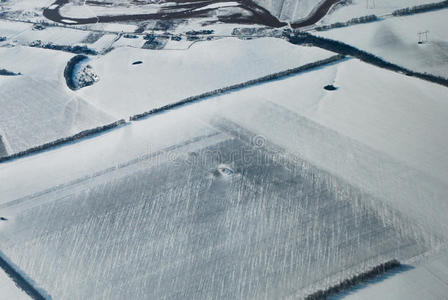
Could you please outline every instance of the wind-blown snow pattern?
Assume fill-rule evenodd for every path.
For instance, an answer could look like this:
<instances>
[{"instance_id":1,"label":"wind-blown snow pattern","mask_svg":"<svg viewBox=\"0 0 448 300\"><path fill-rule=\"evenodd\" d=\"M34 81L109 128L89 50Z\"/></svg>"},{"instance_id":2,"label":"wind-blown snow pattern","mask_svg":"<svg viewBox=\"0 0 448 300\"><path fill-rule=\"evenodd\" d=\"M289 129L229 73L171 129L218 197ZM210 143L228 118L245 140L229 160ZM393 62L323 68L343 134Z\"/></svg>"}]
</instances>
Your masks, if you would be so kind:
<instances>
[{"instance_id":1,"label":"wind-blown snow pattern","mask_svg":"<svg viewBox=\"0 0 448 300\"><path fill-rule=\"evenodd\" d=\"M107 124L116 120L97 109L75 95L71 95L56 81L48 81L29 77L15 76L14 78L0 79L0 104L2 108L0 112L0 124L11 149L11 154L23 151L29 148L53 141L59 138L69 136L84 130Z\"/></svg>"},{"instance_id":2,"label":"wind-blown snow pattern","mask_svg":"<svg viewBox=\"0 0 448 300\"><path fill-rule=\"evenodd\" d=\"M442 30L447 9L400 17L391 14L395 9L427 3L432 0L349 0L286 0L162 2L140 1L0 0L0 68L5 70L0 78L0 299L45 299L300 299L334 295L336 299L443 299L448 293L448 217L448 146L444 129L448 127L447 81L434 75L446 76L446 32ZM86 55L87 72L68 72L78 49ZM314 27L371 14L372 23ZM70 85L84 75L98 81L93 84ZM418 33L428 29L428 40L418 42ZM401 267L380 275L394 265Z\"/></svg>"},{"instance_id":3,"label":"wind-blown snow pattern","mask_svg":"<svg viewBox=\"0 0 448 300\"><path fill-rule=\"evenodd\" d=\"M83 299L162 298L176 299L195 298L282 298L303 293L305 288L318 282L322 284L344 277L374 263L392 257L408 258L428 250L424 233L415 229L397 212L384 208L389 216L379 215L379 211L369 206L371 199L358 190L302 161L277 163L270 158L280 154L254 148L250 143L253 133L247 133L225 120L218 120L219 135L227 134L226 139L210 146L186 153L186 157L157 163L159 158L155 155L106 174L110 179L80 183L46 195L45 199L55 201L18 214L9 232L15 238L3 246L16 262L57 298ZM217 138L213 135L175 147L187 148L206 143ZM232 171L227 176L217 172L219 166L227 163ZM238 158L238 153L251 153L250 159ZM401 230L405 225L414 231ZM30 201L39 201L39 197Z\"/></svg>"},{"instance_id":4,"label":"wind-blown snow pattern","mask_svg":"<svg viewBox=\"0 0 448 300\"><path fill-rule=\"evenodd\" d=\"M18 164L11 162L0 166L1 192L4 196L0 209L10 217L0 232L5 238L1 248L12 260L54 298L84 299L161 298L171 299L200 298L228 299L301 298L394 258L405 263L443 245L445 224L441 216L435 216L437 223L431 223L424 210L444 209L440 197L448 186L394 156L393 149L374 149L355 133L343 130L347 120L335 107L332 129L328 127L325 118L332 116L318 113L330 99L327 93L335 93L332 102L343 101L337 95L340 91L361 97L359 90L349 88L345 69L353 71L366 66L365 77L376 68L357 61L346 61L326 68L222 96L138 121L95 138L30 157ZM410 90L416 79L380 69L375 75L388 80L393 90L397 79ZM335 91L324 91L322 80L331 78L340 69L334 84L340 87ZM300 95L294 89L303 90L298 82L310 86L321 84L321 89ZM364 131L375 137L377 124L360 120ZM446 88L420 81L418 85L432 86L434 97ZM18 190L12 176L30 183ZM362 89L362 75L349 83ZM394 108L388 116L407 116ZM434 191L433 199L427 198L426 188ZM397 128L395 124L385 122L386 129ZM418 211L422 199L427 200ZM384 85L372 85L375 90ZM373 109L365 105L366 112Z\"/></svg>"}]
</instances>

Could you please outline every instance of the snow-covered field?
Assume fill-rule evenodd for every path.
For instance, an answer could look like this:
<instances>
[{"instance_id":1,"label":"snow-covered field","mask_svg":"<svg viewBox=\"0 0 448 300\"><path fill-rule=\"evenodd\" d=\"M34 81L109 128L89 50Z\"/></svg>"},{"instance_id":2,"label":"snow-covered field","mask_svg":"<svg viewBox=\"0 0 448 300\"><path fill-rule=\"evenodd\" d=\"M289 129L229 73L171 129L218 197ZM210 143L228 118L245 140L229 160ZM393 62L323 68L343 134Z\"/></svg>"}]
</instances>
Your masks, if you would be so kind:
<instances>
[{"instance_id":1,"label":"snow-covered field","mask_svg":"<svg viewBox=\"0 0 448 300\"><path fill-rule=\"evenodd\" d=\"M343 299L352 300L356 300L360 299L367 300L373 300L378 299L378 295L386 295L391 299L407 299L411 300L428 299L444 299L446 296L448 285L445 278L448 278L448 255L446 251L430 258L426 261L409 270L388 276L386 279L372 282L366 286L362 286L354 291L350 291L342 294ZM340 297L334 299L340 299Z\"/></svg>"},{"instance_id":2,"label":"snow-covered field","mask_svg":"<svg viewBox=\"0 0 448 300\"><path fill-rule=\"evenodd\" d=\"M8 277L8 276L1 268L0 271L0 293L1 299L23 300L27 300L31 299L27 294L18 287L17 287L12 279Z\"/></svg>"},{"instance_id":3,"label":"snow-covered field","mask_svg":"<svg viewBox=\"0 0 448 300\"><path fill-rule=\"evenodd\" d=\"M398 259L405 266L338 295L334 299L443 299L448 293L448 217L448 146L444 131L448 126L447 87L376 67L349 57L311 70L255 84L160 112L100 133L33 154L0 163L0 252L37 291L57 299L300 299L320 289L325 289L391 259ZM271 18L261 10L252 10L257 17L242 17L251 10L236 8L241 2L214 2L205 8L229 6L193 19L139 21L42 28L26 22L44 20L42 10L54 1L0 0L0 82L0 156L16 153L54 140L207 92L322 60L336 54L316 47L288 44L284 28L261 28L259 17ZM378 22L315 33L347 43L411 70L448 77L448 36L444 28L448 9L404 17L385 17ZM99 52L82 61L98 82L75 91L67 88L63 70L75 54L26 46L35 39L60 45L85 45ZM385 15L400 8L427 3L432 0L355 0L336 8L319 23L328 24L370 14ZM87 18L99 15L148 13L156 6L170 5L119 0L115 4L75 1L63 6L61 15ZM280 20L296 21L310 15L321 0L256 0ZM29 298L5 272L0 267L0 300ZM166 46L158 50L141 49L151 33ZM213 23L232 15L244 24ZM211 41L194 41L191 31L210 30L200 37ZM428 43L418 44L417 33L428 30ZM138 37L125 35L138 29ZM5 21L11 17L25 22Z\"/></svg>"},{"instance_id":4,"label":"snow-covered field","mask_svg":"<svg viewBox=\"0 0 448 300\"><path fill-rule=\"evenodd\" d=\"M6 141L8 153L11 154L61 138L114 121L112 117L96 108L75 94L66 87L63 71L67 62L73 55L59 51L18 46L5 48L0 48L0 66L14 72L23 74L18 76L0 78L0 130L4 140Z\"/></svg>"},{"instance_id":5,"label":"snow-covered field","mask_svg":"<svg viewBox=\"0 0 448 300\"><path fill-rule=\"evenodd\" d=\"M440 246L447 239L446 204L447 182L441 175L448 171L443 159L432 171L425 169L427 163L443 155L448 149L437 147L437 135L427 137L425 152L406 137L417 129L437 132L448 108L442 100L446 88L373 67L355 60L349 60L325 68L228 94L135 122L91 139L0 165L0 192L3 196L0 208L9 221L0 231L3 242L2 250L43 289L55 298L122 299L125 295L134 298L272 298L299 297L391 258L406 262ZM427 118L416 120L409 107L413 107ZM321 88L332 82L340 89L330 92ZM394 96L404 91L406 95L398 99ZM397 146L399 140L409 147Z\"/></svg>"},{"instance_id":6,"label":"snow-covered field","mask_svg":"<svg viewBox=\"0 0 448 300\"><path fill-rule=\"evenodd\" d=\"M345 22L353 18L374 14L378 16L386 15L391 13L395 10L420 5L438 2L441 2L437 0L367 0L351 0L350 3L342 6L340 5L338 6L319 23L324 24L330 24L338 22Z\"/></svg>"},{"instance_id":7,"label":"snow-covered field","mask_svg":"<svg viewBox=\"0 0 448 300\"><path fill-rule=\"evenodd\" d=\"M308 16L312 12L314 8L322 2L322 0L255 0L254 2L263 7L269 11L275 16L279 18L280 20L293 22L304 18Z\"/></svg>"},{"instance_id":8,"label":"snow-covered field","mask_svg":"<svg viewBox=\"0 0 448 300\"><path fill-rule=\"evenodd\" d=\"M374 54L394 63L405 67L415 71L424 72L448 78L448 33L445 20L448 18L448 9L438 11L418 14L410 16L389 18L383 21L353 26L316 33L321 36L342 41L358 48ZM428 41L423 44L418 44L418 33L428 31Z\"/></svg>"},{"instance_id":9,"label":"snow-covered field","mask_svg":"<svg viewBox=\"0 0 448 300\"><path fill-rule=\"evenodd\" d=\"M22 44L26 44L40 39L43 43L52 43L62 45L71 45L80 43L88 36L89 32L74 29L59 27L49 27L42 30L28 30L14 36L13 41L16 41Z\"/></svg>"},{"instance_id":10,"label":"snow-covered field","mask_svg":"<svg viewBox=\"0 0 448 300\"><path fill-rule=\"evenodd\" d=\"M152 51L125 47L116 49L106 55L94 60L91 64L101 79L97 84L80 90L78 94L87 99L96 106L113 115L123 117L175 102L187 97L274 73L332 56L332 52L306 47L298 47L279 39L267 38L245 41L231 38L207 42L194 43L188 50L172 50ZM132 65L136 61L143 61L138 65Z\"/></svg>"}]
</instances>

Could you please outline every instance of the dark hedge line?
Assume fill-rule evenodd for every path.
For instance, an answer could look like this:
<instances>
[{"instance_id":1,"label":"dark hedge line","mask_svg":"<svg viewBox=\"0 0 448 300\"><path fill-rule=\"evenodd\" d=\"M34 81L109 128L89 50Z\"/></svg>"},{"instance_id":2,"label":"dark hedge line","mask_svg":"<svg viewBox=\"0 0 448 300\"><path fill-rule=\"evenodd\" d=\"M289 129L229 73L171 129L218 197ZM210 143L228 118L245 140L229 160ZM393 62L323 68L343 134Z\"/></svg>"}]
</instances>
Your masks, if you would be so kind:
<instances>
[{"instance_id":1,"label":"dark hedge line","mask_svg":"<svg viewBox=\"0 0 448 300\"><path fill-rule=\"evenodd\" d=\"M96 50L91 49L86 46L81 46L77 45L73 46L65 45L58 45L51 43L44 43L40 40L37 40L30 43L29 46L32 47L48 49L63 51L72 53L77 54L93 55L97 55L98 54Z\"/></svg>"},{"instance_id":2,"label":"dark hedge line","mask_svg":"<svg viewBox=\"0 0 448 300\"><path fill-rule=\"evenodd\" d=\"M17 73L4 69L0 69L0 75L7 76L14 76L21 75L21 73L19 73L21 72Z\"/></svg>"},{"instance_id":3,"label":"dark hedge line","mask_svg":"<svg viewBox=\"0 0 448 300\"><path fill-rule=\"evenodd\" d=\"M20 272L16 270L8 260L2 257L4 256L0 252L0 267L14 282L17 286L33 299L38 300L46 300L47 297L43 295L40 290L35 288Z\"/></svg>"},{"instance_id":4,"label":"dark hedge line","mask_svg":"<svg viewBox=\"0 0 448 300\"><path fill-rule=\"evenodd\" d=\"M367 271L344 280L341 282L324 290L319 290L314 293L309 295L305 297L305 300L322 300L348 289L356 285L372 279L393 269L400 267L402 265L398 260L394 259L378 265Z\"/></svg>"},{"instance_id":5,"label":"dark hedge line","mask_svg":"<svg viewBox=\"0 0 448 300\"><path fill-rule=\"evenodd\" d=\"M74 76L73 71L77 64L84 60L88 58L86 55L76 55L69 60L64 70L64 76L67 86L72 90L77 90L78 88L74 81Z\"/></svg>"},{"instance_id":6,"label":"dark hedge line","mask_svg":"<svg viewBox=\"0 0 448 300\"><path fill-rule=\"evenodd\" d=\"M332 24L319 26L313 28L317 31L323 31L335 28L338 28L345 27L357 24L360 24L378 21L380 19L375 15L366 15L368 16L363 16L358 18L354 18L346 22L337 22Z\"/></svg>"},{"instance_id":7,"label":"dark hedge line","mask_svg":"<svg viewBox=\"0 0 448 300\"><path fill-rule=\"evenodd\" d=\"M61 138L51 142L43 144L39 146L33 147L23 151L9 155L9 156L0 157L0 163L25 156L34 153L49 149L70 142L74 141L99 133L104 132L111 129L119 126L127 122L123 119L114 122L106 125L97 127L95 128L82 131L74 135L67 137Z\"/></svg>"},{"instance_id":8,"label":"dark hedge line","mask_svg":"<svg viewBox=\"0 0 448 300\"><path fill-rule=\"evenodd\" d=\"M426 73L422 73L413 71L389 62L379 57L339 41L329 39L312 35L312 34L304 32L296 32L289 36L289 41L294 44L300 45L305 44L312 45L318 47L341 54L355 57L363 61L377 66L386 69L435 83L448 87L448 79Z\"/></svg>"},{"instance_id":9,"label":"dark hedge line","mask_svg":"<svg viewBox=\"0 0 448 300\"><path fill-rule=\"evenodd\" d=\"M286 70L281 72L275 73L252 80L218 89L193 96L186 98L174 103L150 110L149 111L134 115L130 117L130 121L138 120L152 114L156 114L164 111L176 108L180 106L194 102L209 97L218 95L234 90L246 87L252 85L281 78L290 75L298 73L341 60L346 57L342 55L336 55L329 58L315 62L304 65L296 68Z\"/></svg>"},{"instance_id":10,"label":"dark hedge line","mask_svg":"<svg viewBox=\"0 0 448 300\"><path fill-rule=\"evenodd\" d=\"M421 13L430 11L435 10L446 8L448 7L448 0L440 2L427 4L426 4L410 7L396 10L392 12L392 15L397 16L411 15L412 14Z\"/></svg>"}]
</instances>

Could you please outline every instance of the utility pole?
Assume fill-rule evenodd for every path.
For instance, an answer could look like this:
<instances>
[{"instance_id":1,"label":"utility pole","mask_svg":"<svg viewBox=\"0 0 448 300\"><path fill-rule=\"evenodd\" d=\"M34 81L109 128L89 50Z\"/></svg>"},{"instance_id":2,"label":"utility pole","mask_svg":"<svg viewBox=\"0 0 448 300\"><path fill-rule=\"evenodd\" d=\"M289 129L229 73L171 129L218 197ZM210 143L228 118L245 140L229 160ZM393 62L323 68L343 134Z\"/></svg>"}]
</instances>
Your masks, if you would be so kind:
<instances>
[{"instance_id":1,"label":"utility pole","mask_svg":"<svg viewBox=\"0 0 448 300\"><path fill-rule=\"evenodd\" d=\"M427 30L425 31L420 32L416 33L418 34L418 44L422 44L428 42L428 35L429 31Z\"/></svg>"}]
</instances>

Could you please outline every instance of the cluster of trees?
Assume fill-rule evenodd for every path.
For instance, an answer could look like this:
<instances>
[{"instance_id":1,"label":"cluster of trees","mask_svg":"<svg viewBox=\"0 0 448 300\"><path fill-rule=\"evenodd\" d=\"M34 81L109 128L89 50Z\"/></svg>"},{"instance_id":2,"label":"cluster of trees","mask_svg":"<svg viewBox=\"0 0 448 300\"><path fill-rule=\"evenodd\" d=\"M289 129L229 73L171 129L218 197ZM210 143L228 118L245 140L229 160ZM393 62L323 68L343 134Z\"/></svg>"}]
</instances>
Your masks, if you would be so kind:
<instances>
[{"instance_id":1,"label":"cluster of trees","mask_svg":"<svg viewBox=\"0 0 448 300\"><path fill-rule=\"evenodd\" d=\"M40 40L32 41L29 45L30 47L34 47L47 49L58 50L72 53L77 54L93 55L97 55L98 54L96 50L91 49L84 45L80 46L81 45L57 45L50 42L51 43L44 43Z\"/></svg>"},{"instance_id":2,"label":"cluster of trees","mask_svg":"<svg viewBox=\"0 0 448 300\"><path fill-rule=\"evenodd\" d=\"M123 119L114 122L106 125L97 127L95 128L82 131L79 133L72 136L68 137L61 138L51 142L38 146L27 149L27 150L15 153L8 156L0 157L0 162L8 161L14 159L33 153L52 148L62 144L75 141L82 138L106 131L119 126L127 122Z\"/></svg>"},{"instance_id":3,"label":"cluster of trees","mask_svg":"<svg viewBox=\"0 0 448 300\"><path fill-rule=\"evenodd\" d=\"M412 14L426 12L428 11L440 9L448 7L448 0L445 0L445 1L434 3L420 5L396 10L391 13L395 16L411 15Z\"/></svg>"},{"instance_id":4,"label":"cluster of trees","mask_svg":"<svg viewBox=\"0 0 448 300\"><path fill-rule=\"evenodd\" d=\"M295 68L272 74L252 80L207 92L194 96L189 97L174 103L170 104L157 108L153 109L149 111L134 115L130 117L130 121L138 120L147 116L153 114L179 107L180 106L198 101L208 97L214 96L225 93L230 91L240 89L252 85L281 78L289 75L294 74L318 67L324 65L343 59L346 56L340 55L336 55L329 58L311 63Z\"/></svg>"},{"instance_id":5,"label":"cluster of trees","mask_svg":"<svg viewBox=\"0 0 448 300\"><path fill-rule=\"evenodd\" d=\"M74 70L77 64L89 58L85 55L76 55L69 60L64 70L64 77L66 81L67 86L72 90L74 90L78 89L78 85L75 81Z\"/></svg>"},{"instance_id":6,"label":"cluster of trees","mask_svg":"<svg viewBox=\"0 0 448 300\"><path fill-rule=\"evenodd\" d=\"M185 33L188 35L206 35L213 34L214 32L214 30L200 30L198 31L192 30Z\"/></svg>"},{"instance_id":7,"label":"cluster of trees","mask_svg":"<svg viewBox=\"0 0 448 300\"><path fill-rule=\"evenodd\" d=\"M377 21L379 18L375 15L366 15L368 16L357 17L359 18L354 18L346 22L337 22L332 24L319 26L315 27L316 32L317 31L323 31L335 28L339 28L357 24L367 23Z\"/></svg>"},{"instance_id":8,"label":"cluster of trees","mask_svg":"<svg viewBox=\"0 0 448 300\"><path fill-rule=\"evenodd\" d=\"M358 49L342 42L321 37L315 36L306 32L296 32L289 36L289 41L294 44L308 44L341 54L355 57L365 62L375 65L379 67L422 79L448 87L448 79L442 77L424 73L416 72L397 65L386 61L385 60L370 53Z\"/></svg>"},{"instance_id":9,"label":"cluster of trees","mask_svg":"<svg viewBox=\"0 0 448 300\"><path fill-rule=\"evenodd\" d=\"M168 38L167 36L157 36L150 34L154 37L146 38L147 40L142 47L144 49L150 49L154 50L161 49L166 45ZM145 36L146 37L150 35Z\"/></svg>"},{"instance_id":10,"label":"cluster of trees","mask_svg":"<svg viewBox=\"0 0 448 300\"><path fill-rule=\"evenodd\" d=\"M398 260L394 259L378 265L365 272L361 273L350 278L346 279L339 283L324 290L319 290L312 294L307 296L304 300L316 300L327 299L327 298L361 283L372 279L393 269L400 267L402 265Z\"/></svg>"},{"instance_id":11,"label":"cluster of trees","mask_svg":"<svg viewBox=\"0 0 448 300\"><path fill-rule=\"evenodd\" d=\"M21 75L21 73L19 73L21 72L17 73L4 69L0 69L0 75L7 76L14 76Z\"/></svg>"},{"instance_id":12,"label":"cluster of trees","mask_svg":"<svg viewBox=\"0 0 448 300\"><path fill-rule=\"evenodd\" d=\"M133 34L125 34L124 33L123 38L134 39L136 39L140 36Z\"/></svg>"}]
</instances>

